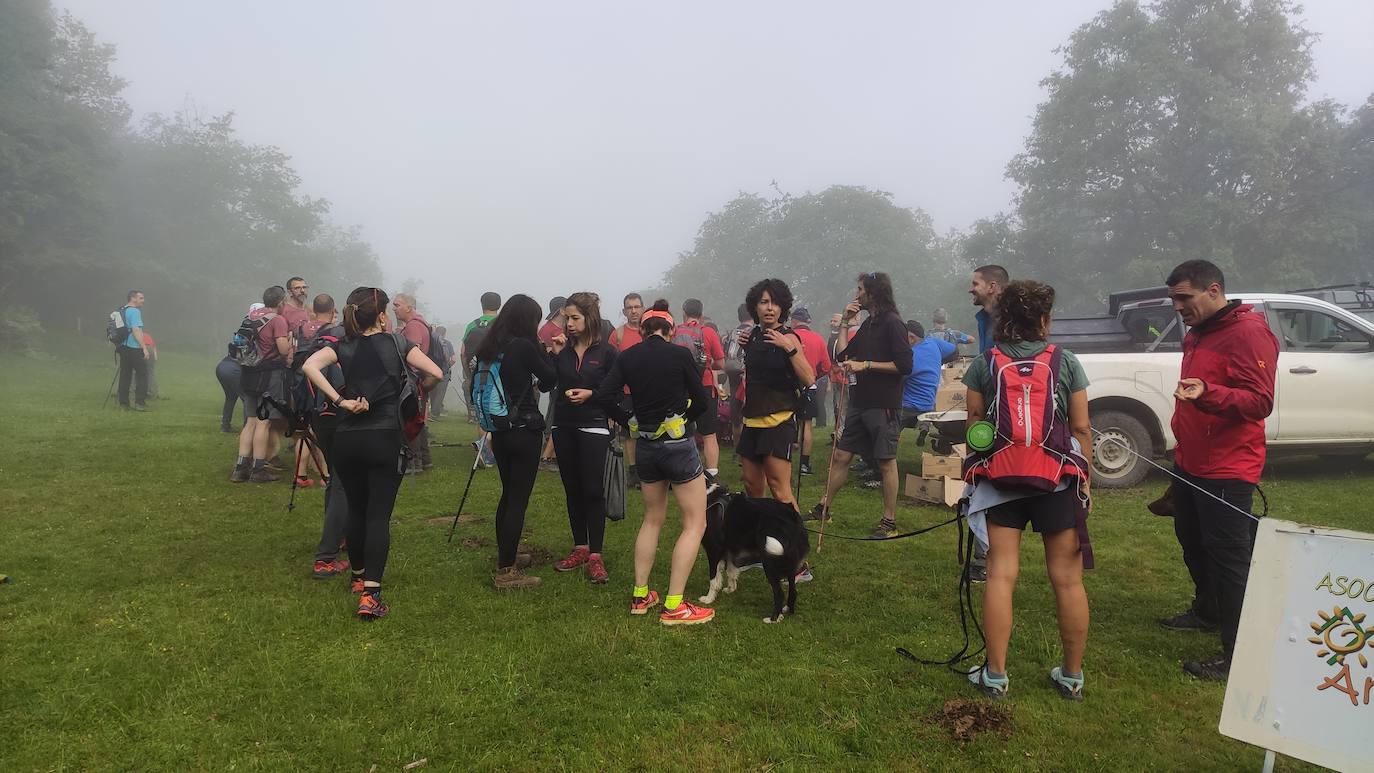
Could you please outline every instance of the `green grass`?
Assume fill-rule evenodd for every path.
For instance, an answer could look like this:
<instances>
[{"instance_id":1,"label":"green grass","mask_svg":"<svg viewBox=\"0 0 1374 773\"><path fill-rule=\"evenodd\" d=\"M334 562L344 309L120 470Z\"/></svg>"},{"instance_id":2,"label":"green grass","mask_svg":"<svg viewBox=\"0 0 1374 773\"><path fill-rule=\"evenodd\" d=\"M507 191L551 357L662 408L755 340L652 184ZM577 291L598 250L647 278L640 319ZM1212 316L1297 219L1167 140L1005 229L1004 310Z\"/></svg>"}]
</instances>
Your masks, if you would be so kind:
<instances>
[{"instance_id":1,"label":"green grass","mask_svg":"<svg viewBox=\"0 0 1374 773\"><path fill-rule=\"evenodd\" d=\"M229 485L235 438L217 432L220 397L211 360L166 355L159 368L164 399L147 415L99 408L111 374L106 352L91 347L81 358L0 358L5 439L0 570L13 578L0 595L0 769L395 769L424 756L432 769L1008 769L1258 769L1263 753L1216 733L1223 687L1189 680L1178 664L1216 649L1214 638L1162 631L1153 621L1186 605L1191 590L1168 522L1143 511L1161 482L1127 493L1101 493L1092 526L1100 567L1087 578L1093 617L1086 667L1087 703L1066 704L1042 680L1059 655L1052 600L1037 542L1027 539L1011 655L1011 737L985 734L962 746L931 719L947 699L973 697L965 681L941 668L916 666L893 653L899 645L926 656L943 656L958 648L954 530L882 545L829 539L813 558L818 580L800 588L800 613L777 626L760 622L772 599L758 573L743 574L737 594L722 597L710 626L674 630L625 614L639 501L632 493L630 518L608 527L608 586L538 568L543 587L499 596L489 585L494 548L457 545L464 536L495 541L489 514L499 494L495 471L479 471L466 510L487 520L462 526L453 546L429 519L454 511L470 462L470 426L452 419L434 425L436 472L405 482L398 501L386 584L393 615L375 625L357 622L344 581L314 582L308 574L320 526L321 492L304 491L294 513L286 513L287 485ZM1274 517L1368 530L1365 503L1374 493L1368 470L1333 472L1311 461L1276 465L1266 483ZM528 541L561 555L570 545L557 475L541 473L528 518ZM876 493L851 487L840 496L834 532L865 533L877 517ZM898 516L902 528L937 523L947 511L904 501ZM653 585L665 585L671 515ZM706 588L703 558L687 590L695 596ZM919 452L907 439L902 464L913 468ZM814 503L819 483L807 478L802 502ZM726 457L725 478L737 481L736 466Z\"/></svg>"}]
</instances>

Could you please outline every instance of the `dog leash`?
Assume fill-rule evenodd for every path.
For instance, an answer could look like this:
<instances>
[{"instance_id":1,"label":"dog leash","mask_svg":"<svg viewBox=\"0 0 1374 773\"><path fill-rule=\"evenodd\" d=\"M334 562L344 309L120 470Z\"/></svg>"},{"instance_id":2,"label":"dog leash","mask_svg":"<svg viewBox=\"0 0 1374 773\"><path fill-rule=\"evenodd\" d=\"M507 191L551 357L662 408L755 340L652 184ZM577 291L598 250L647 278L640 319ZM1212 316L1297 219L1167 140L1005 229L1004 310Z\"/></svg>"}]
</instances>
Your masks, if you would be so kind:
<instances>
[{"instance_id":1,"label":"dog leash","mask_svg":"<svg viewBox=\"0 0 1374 773\"><path fill-rule=\"evenodd\" d=\"M1121 449L1175 480L1188 486L1245 516L1258 522L1264 517L1268 517L1269 507L1267 497L1261 488L1256 484L1256 492L1260 496L1263 507L1263 512L1261 516L1257 516L1224 499L1180 476L1176 472L1156 463L1134 450L1118 439L1108 436L1095 428L1091 430L1102 442L1114 444Z\"/></svg>"},{"instance_id":2,"label":"dog leash","mask_svg":"<svg viewBox=\"0 0 1374 773\"><path fill-rule=\"evenodd\" d=\"M834 539L838 539L854 541L891 541L924 534L944 526L956 523L963 517L957 514L949 520L921 529L900 534L883 537L867 536L851 536L835 534L829 535ZM823 530L817 530L802 526L807 531L814 534L823 535Z\"/></svg>"}]
</instances>

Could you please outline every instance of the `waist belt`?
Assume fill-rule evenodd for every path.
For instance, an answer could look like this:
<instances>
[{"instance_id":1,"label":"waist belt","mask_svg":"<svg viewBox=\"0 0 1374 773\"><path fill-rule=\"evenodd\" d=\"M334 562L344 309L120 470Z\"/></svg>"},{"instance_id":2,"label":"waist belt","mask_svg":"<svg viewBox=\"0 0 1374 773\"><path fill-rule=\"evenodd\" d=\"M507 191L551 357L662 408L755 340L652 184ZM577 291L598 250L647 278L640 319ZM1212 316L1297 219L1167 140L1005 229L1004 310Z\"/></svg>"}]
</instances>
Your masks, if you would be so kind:
<instances>
[{"instance_id":1,"label":"waist belt","mask_svg":"<svg viewBox=\"0 0 1374 773\"><path fill-rule=\"evenodd\" d=\"M641 430L636 420L631 419L629 427L637 439L656 440L663 438L674 440L686 439L687 433L687 420L683 414L675 414L664 419L656 429L652 431Z\"/></svg>"}]
</instances>

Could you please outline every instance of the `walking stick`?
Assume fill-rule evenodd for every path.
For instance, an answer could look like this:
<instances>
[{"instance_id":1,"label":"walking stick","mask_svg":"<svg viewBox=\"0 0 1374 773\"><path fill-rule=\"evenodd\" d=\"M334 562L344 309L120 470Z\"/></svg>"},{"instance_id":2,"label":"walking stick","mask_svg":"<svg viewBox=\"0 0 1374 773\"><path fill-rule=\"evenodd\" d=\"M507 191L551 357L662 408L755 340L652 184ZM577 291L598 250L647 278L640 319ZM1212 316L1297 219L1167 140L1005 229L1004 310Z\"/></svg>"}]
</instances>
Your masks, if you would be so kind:
<instances>
[{"instance_id":1,"label":"walking stick","mask_svg":"<svg viewBox=\"0 0 1374 773\"><path fill-rule=\"evenodd\" d=\"M476 450L473 464L471 468L469 477L463 493L460 499L460 503L453 519L447 541L451 544L452 538L455 532L467 498L477 469L481 461L482 451L480 443Z\"/></svg>"},{"instance_id":2,"label":"walking stick","mask_svg":"<svg viewBox=\"0 0 1374 773\"><path fill-rule=\"evenodd\" d=\"M118 379L120 368L119 357L116 349L115 358L115 371L110 385L101 407L103 411L107 407L110 396L114 393L115 386Z\"/></svg>"},{"instance_id":3,"label":"walking stick","mask_svg":"<svg viewBox=\"0 0 1374 773\"><path fill-rule=\"evenodd\" d=\"M826 497L830 496L828 483L833 472L836 448L843 433L845 419L847 415L847 394L848 382L847 377L839 383L836 414L835 429L827 467L826 486ZM826 523L829 517L830 501L825 501L821 514L819 534L817 542L817 553L820 552L823 541Z\"/></svg>"}]
</instances>

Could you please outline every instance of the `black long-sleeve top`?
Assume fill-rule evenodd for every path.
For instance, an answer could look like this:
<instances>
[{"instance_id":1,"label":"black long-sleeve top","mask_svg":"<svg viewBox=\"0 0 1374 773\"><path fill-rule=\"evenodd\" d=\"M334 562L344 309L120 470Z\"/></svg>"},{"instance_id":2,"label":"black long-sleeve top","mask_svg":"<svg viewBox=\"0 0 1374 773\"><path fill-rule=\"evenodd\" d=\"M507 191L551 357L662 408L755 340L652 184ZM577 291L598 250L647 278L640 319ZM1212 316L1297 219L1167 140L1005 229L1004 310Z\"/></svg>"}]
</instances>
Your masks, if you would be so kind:
<instances>
[{"instance_id":1,"label":"black long-sleeve top","mask_svg":"<svg viewBox=\"0 0 1374 773\"><path fill-rule=\"evenodd\" d=\"M571 343L556 356L558 393L556 399L554 413L554 426L579 428L596 427L605 428L608 416L604 408L590 399L580 404L572 404L565 395L567 391L573 389L585 389L596 390L617 361L619 353L606 343L596 343L587 349L580 359Z\"/></svg>"},{"instance_id":2,"label":"black long-sleeve top","mask_svg":"<svg viewBox=\"0 0 1374 773\"><path fill-rule=\"evenodd\" d=\"M857 373L857 384L851 388L851 400L858 409L880 408L897 410L901 408L904 378L912 371L913 359L906 326L898 313L894 311L866 319L840 355L844 359L861 361L894 362L897 373L862 371Z\"/></svg>"},{"instance_id":3,"label":"black long-sleeve top","mask_svg":"<svg viewBox=\"0 0 1374 773\"><path fill-rule=\"evenodd\" d=\"M544 425L543 418L538 406L538 398L531 380L538 379L537 389L548 393L558 381L553 357L545 352L539 344L524 338L513 338L503 346L500 373L501 386L508 402L508 413L513 417L521 416L529 418L528 428L542 429Z\"/></svg>"},{"instance_id":4,"label":"black long-sleeve top","mask_svg":"<svg viewBox=\"0 0 1374 773\"><path fill-rule=\"evenodd\" d=\"M620 353L610 370L597 388L592 400L617 422L627 424L630 417L621 407L622 387L629 386L634 415L640 430L652 432L669 416L681 414L690 420L702 414L706 408L707 396L694 360L688 349L673 344L656 335L649 335L642 342Z\"/></svg>"}]
</instances>

